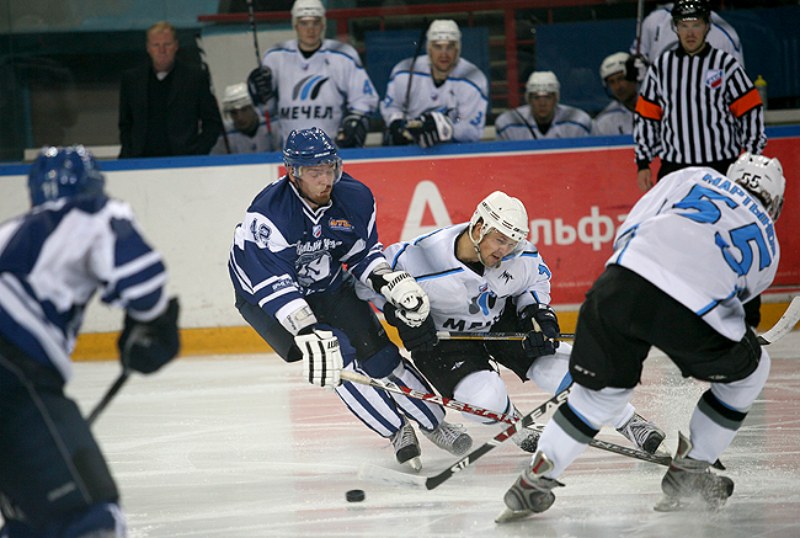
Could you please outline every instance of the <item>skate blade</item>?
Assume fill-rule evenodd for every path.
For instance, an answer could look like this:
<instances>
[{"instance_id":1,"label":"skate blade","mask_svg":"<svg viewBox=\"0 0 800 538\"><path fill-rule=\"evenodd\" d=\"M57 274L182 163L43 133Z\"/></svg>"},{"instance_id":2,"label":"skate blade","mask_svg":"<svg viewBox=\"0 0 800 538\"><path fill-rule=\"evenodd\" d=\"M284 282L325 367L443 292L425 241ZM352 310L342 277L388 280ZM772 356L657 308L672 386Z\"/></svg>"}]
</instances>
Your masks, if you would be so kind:
<instances>
[{"instance_id":1,"label":"skate blade","mask_svg":"<svg viewBox=\"0 0 800 538\"><path fill-rule=\"evenodd\" d=\"M421 471L422 467L421 459L419 457L415 457L408 460L404 463L404 464L409 466L413 471L417 473Z\"/></svg>"},{"instance_id":2,"label":"skate blade","mask_svg":"<svg viewBox=\"0 0 800 538\"><path fill-rule=\"evenodd\" d=\"M680 498L664 495L660 501L654 506L654 510L660 512L672 512L679 511L683 509L683 505L681 503Z\"/></svg>"},{"instance_id":3,"label":"skate blade","mask_svg":"<svg viewBox=\"0 0 800 538\"><path fill-rule=\"evenodd\" d=\"M495 518L495 523L502 524L522 519L534 513L529 510L523 510L515 511L507 508Z\"/></svg>"}]
</instances>

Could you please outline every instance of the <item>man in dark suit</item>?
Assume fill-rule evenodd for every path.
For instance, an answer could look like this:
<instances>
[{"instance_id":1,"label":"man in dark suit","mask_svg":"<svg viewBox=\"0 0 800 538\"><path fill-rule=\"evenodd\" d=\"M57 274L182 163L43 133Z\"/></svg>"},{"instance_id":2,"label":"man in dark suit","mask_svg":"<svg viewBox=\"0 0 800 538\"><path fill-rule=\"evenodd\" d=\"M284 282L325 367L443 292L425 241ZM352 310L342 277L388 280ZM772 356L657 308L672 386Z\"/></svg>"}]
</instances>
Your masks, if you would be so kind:
<instances>
[{"instance_id":1,"label":"man in dark suit","mask_svg":"<svg viewBox=\"0 0 800 538\"><path fill-rule=\"evenodd\" d=\"M147 50L151 62L123 73L120 94L119 125L121 146L120 158L207 154L216 142L222 130L222 122L216 100L210 90L210 82L207 73L198 67L176 60L176 54L179 46L174 27L166 21L152 25L147 32Z\"/></svg>"}]
</instances>

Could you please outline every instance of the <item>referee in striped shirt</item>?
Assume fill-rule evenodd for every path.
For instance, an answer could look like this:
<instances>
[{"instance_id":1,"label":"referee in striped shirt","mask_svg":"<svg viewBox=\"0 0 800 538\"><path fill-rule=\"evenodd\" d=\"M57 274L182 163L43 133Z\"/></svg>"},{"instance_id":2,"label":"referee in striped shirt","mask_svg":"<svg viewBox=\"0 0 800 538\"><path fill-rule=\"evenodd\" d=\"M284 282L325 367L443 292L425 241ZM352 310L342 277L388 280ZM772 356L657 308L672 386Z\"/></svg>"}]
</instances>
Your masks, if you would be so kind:
<instances>
[{"instance_id":1,"label":"referee in striped shirt","mask_svg":"<svg viewBox=\"0 0 800 538\"><path fill-rule=\"evenodd\" d=\"M673 27L678 36L680 46L676 50L665 52L655 60L646 73L635 110L633 135L638 173L637 180L640 188L645 192L654 185L649 164L656 155L662 159L658 179L671 172L690 166L708 166L724 174L743 149L760 155L766 143L762 102L756 88L733 56L709 45L705 40L710 27L710 7L707 0L678 0L672 9Z\"/></svg>"}]
</instances>

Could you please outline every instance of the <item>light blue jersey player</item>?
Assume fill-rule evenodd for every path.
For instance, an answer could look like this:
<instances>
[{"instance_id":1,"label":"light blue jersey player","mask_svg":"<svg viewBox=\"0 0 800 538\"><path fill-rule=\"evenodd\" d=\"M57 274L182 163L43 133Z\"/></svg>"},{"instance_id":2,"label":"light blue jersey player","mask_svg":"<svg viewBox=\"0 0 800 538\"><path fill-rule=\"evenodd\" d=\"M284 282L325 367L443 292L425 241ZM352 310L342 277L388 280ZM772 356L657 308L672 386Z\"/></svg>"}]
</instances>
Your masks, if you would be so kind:
<instances>
[{"instance_id":1,"label":"light blue jersey player","mask_svg":"<svg viewBox=\"0 0 800 538\"><path fill-rule=\"evenodd\" d=\"M433 392L420 373L402 358L396 346L392 344L369 304L355 296L354 286L356 279L382 295L397 308L398 316L408 326L418 326L429 316L428 297L406 271L392 271L385 259L378 238L375 201L369 188L343 171L334 141L318 128L290 132L283 151L287 174L257 194L235 231L228 269L235 289L237 310L287 363L302 360L320 352L323 363L334 353L343 355L346 368L425 392ZM461 455L472 445L469 435L443 421L444 409L438 405L352 383L336 385L336 393L354 415L378 434L392 440L397 460L417 470L421 467L419 444L408 417L417 423L424 434L439 447ZM311 374L309 381L318 385Z\"/></svg>"},{"instance_id":2,"label":"light blue jersey player","mask_svg":"<svg viewBox=\"0 0 800 538\"><path fill-rule=\"evenodd\" d=\"M104 179L90 153L80 146L68 148L45 147L31 166L28 183L32 204L31 211L0 225L0 509L6 524L0 532L2 538L89 537L124 537L127 531L117 488L92 433L76 404L64 394L64 387L72 374L70 357L88 300L98 291L103 302L117 305L126 311L124 328L118 342L124 367L146 373L154 372L178 353L177 299L168 300L164 289L167 277L161 256L150 247L139 232L129 205L104 195Z\"/></svg>"},{"instance_id":3,"label":"light blue jersey player","mask_svg":"<svg viewBox=\"0 0 800 538\"><path fill-rule=\"evenodd\" d=\"M504 496L507 509L498 519L503 522L547 510L555 500L554 488L564 485L556 480L622 406L626 405L640 381L644 363L652 346L658 348L680 369L682 375L710 383L708 389L698 400L688 425L688 435L679 433L677 452L660 484L664 497L654 508L660 511L678 510L695 502L711 510L720 508L733 493L733 480L709 470L732 441L766 382L770 368L770 357L746 322L744 305L772 285L781 253L773 224L781 212L786 184L780 161L745 152L723 175L711 168L691 167L668 174L636 203L619 230L606 269L590 289L580 311L569 371L576 383L566 403L559 408L543 432L534 459Z\"/></svg>"},{"instance_id":4,"label":"light blue jersey player","mask_svg":"<svg viewBox=\"0 0 800 538\"><path fill-rule=\"evenodd\" d=\"M342 148L364 146L368 128L368 116L377 110L378 95L354 48L342 42L323 38L325 30L325 9L319 0L296 0L292 8L292 23L298 38L278 44L263 55L262 67L251 72L248 82L256 101L266 105L283 142L291 131L315 126L322 130Z\"/></svg>"}]
</instances>

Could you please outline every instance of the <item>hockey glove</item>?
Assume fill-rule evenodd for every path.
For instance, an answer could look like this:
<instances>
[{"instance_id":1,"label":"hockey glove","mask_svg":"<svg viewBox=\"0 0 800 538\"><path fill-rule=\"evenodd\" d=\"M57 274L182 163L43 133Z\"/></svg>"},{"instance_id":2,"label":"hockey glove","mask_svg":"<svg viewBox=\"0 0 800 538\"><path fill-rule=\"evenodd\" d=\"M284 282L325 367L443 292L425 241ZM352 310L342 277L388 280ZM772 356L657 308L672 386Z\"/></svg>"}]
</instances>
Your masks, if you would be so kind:
<instances>
[{"instance_id":1,"label":"hockey glove","mask_svg":"<svg viewBox=\"0 0 800 538\"><path fill-rule=\"evenodd\" d=\"M644 79L649 65L647 59L640 55L631 55L625 63L625 80L641 83Z\"/></svg>"},{"instance_id":2,"label":"hockey glove","mask_svg":"<svg viewBox=\"0 0 800 538\"><path fill-rule=\"evenodd\" d=\"M386 272L378 273L373 272L369 278L374 290L382 294L396 309L396 317L410 327L419 327L429 315L430 305L427 295L414 279L405 271Z\"/></svg>"},{"instance_id":3,"label":"hockey glove","mask_svg":"<svg viewBox=\"0 0 800 538\"><path fill-rule=\"evenodd\" d=\"M387 303L384 307L384 316L387 322L398 329L398 332L404 346L413 356L418 353L428 354L432 352L435 346L438 342L435 325L431 316L427 317L419 327L411 327L397 317L397 310L391 303Z\"/></svg>"},{"instance_id":4,"label":"hockey glove","mask_svg":"<svg viewBox=\"0 0 800 538\"><path fill-rule=\"evenodd\" d=\"M366 139L368 128L368 119L365 115L355 112L351 112L343 118L337 134L336 141L338 147L343 148L363 147Z\"/></svg>"},{"instance_id":5,"label":"hockey glove","mask_svg":"<svg viewBox=\"0 0 800 538\"><path fill-rule=\"evenodd\" d=\"M428 148L440 143L452 140L454 131L452 123L446 116L439 112L433 111L424 113L416 120L408 122L407 128L417 143L423 148Z\"/></svg>"},{"instance_id":6,"label":"hockey glove","mask_svg":"<svg viewBox=\"0 0 800 538\"><path fill-rule=\"evenodd\" d=\"M146 322L138 321L126 314L123 330L118 340L118 347L123 365L127 368L146 374L155 372L177 355L180 348L179 336L177 322L179 311L179 303L177 298L173 297L169 302L167 308L163 314L152 321Z\"/></svg>"},{"instance_id":7,"label":"hockey glove","mask_svg":"<svg viewBox=\"0 0 800 538\"><path fill-rule=\"evenodd\" d=\"M527 333L525 340L523 340L523 348L529 358L536 358L541 356L554 354L560 343L556 340L560 335L560 330L555 312L550 306L542 304L534 304L525 308L521 314L521 318L524 326L528 325L532 326L532 330Z\"/></svg>"},{"instance_id":8,"label":"hockey glove","mask_svg":"<svg viewBox=\"0 0 800 538\"><path fill-rule=\"evenodd\" d=\"M385 145L407 145L414 141L413 137L406 128L406 121L401 119L396 119L390 123L386 136Z\"/></svg>"},{"instance_id":9,"label":"hockey glove","mask_svg":"<svg viewBox=\"0 0 800 538\"><path fill-rule=\"evenodd\" d=\"M270 68L263 66L252 70L248 77L247 84L249 93L254 102L263 105L267 103L274 95L272 84L272 74Z\"/></svg>"},{"instance_id":10,"label":"hockey glove","mask_svg":"<svg viewBox=\"0 0 800 538\"><path fill-rule=\"evenodd\" d=\"M305 378L309 383L322 387L333 388L342 384L340 376L343 366L343 362L338 338L332 332L318 329L314 329L306 333L295 336L295 343L302 352L304 373Z\"/></svg>"}]
</instances>

